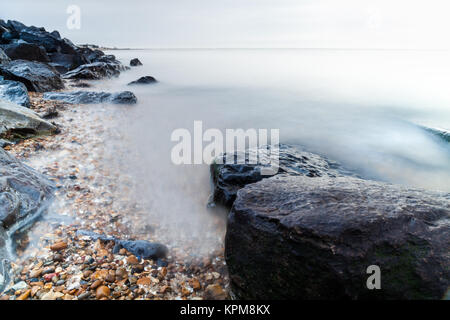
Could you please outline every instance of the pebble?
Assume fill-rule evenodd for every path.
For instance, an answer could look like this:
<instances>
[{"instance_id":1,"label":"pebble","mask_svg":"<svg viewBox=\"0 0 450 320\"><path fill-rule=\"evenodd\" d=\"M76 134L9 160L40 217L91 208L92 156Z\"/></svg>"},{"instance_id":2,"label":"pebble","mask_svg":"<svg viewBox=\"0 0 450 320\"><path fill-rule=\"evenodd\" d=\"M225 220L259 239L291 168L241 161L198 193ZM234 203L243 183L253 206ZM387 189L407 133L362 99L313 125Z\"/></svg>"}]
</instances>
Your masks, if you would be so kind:
<instances>
[{"instance_id":1,"label":"pebble","mask_svg":"<svg viewBox=\"0 0 450 320\"><path fill-rule=\"evenodd\" d=\"M110 289L106 286L103 285L103 286L98 287L96 291L96 298L99 299L107 297L111 296L110 295Z\"/></svg>"}]
</instances>

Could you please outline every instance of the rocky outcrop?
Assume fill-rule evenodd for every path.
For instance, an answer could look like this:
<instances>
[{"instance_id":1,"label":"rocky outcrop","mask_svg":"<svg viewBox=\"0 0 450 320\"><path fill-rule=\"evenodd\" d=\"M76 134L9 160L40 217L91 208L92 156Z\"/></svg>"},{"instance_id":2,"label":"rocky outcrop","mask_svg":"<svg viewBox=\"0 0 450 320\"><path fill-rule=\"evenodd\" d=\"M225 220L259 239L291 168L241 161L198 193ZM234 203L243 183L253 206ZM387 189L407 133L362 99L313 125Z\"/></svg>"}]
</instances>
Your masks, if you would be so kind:
<instances>
[{"instance_id":1,"label":"rocky outcrop","mask_svg":"<svg viewBox=\"0 0 450 320\"><path fill-rule=\"evenodd\" d=\"M23 164L0 148L0 279L0 293L8 282L8 264L6 262L11 258L7 247L7 239L13 235L18 229L22 228L31 223L45 211L51 200L54 187L52 183L47 178L31 168Z\"/></svg>"},{"instance_id":2,"label":"rocky outcrop","mask_svg":"<svg viewBox=\"0 0 450 320\"><path fill-rule=\"evenodd\" d=\"M14 60L7 64L0 66L0 73L5 79L22 82L26 86L29 91L42 92L63 89L64 85L59 73L52 67L47 64L39 62L22 60Z\"/></svg>"},{"instance_id":3,"label":"rocky outcrop","mask_svg":"<svg viewBox=\"0 0 450 320\"><path fill-rule=\"evenodd\" d=\"M130 85L135 85L150 84L157 83L157 80L153 77L149 76L146 76L142 77L137 80L133 81L127 84Z\"/></svg>"},{"instance_id":4,"label":"rocky outcrop","mask_svg":"<svg viewBox=\"0 0 450 320\"><path fill-rule=\"evenodd\" d=\"M13 44L3 45L3 49L10 59L15 60L19 60L19 59L32 61L47 62L51 62L45 50L41 47L37 45L28 43L11 43Z\"/></svg>"},{"instance_id":5,"label":"rocky outcrop","mask_svg":"<svg viewBox=\"0 0 450 320\"><path fill-rule=\"evenodd\" d=\"M22 83L15 81L8 80L4 80L0 76L0 99L4 99L25 107L29 107L30 101L26 87Z\"/></svg>"},{"instance_id":6,"label":"rocky outcrop","mask_svg":"<svg viewBox=\"0 0 450 320\"><path fill-rule=\"evenodd\" d=\"M15 141L33 136L51 134L56 132L57 128L50 123L40 118L34 111L2 99L0 99L0 138L6 140Z\"/></svg>"},{"instance_id":7,"label":"rocky outcrop","mask_svg":"<svg viewBox=\"0 0 450 320\"><path fill-rule=\"evenodd\" d=\"M128 91L117 93L98 92L88 91L74 91L72 92L48 92L43 95L43 99L50 100L65 101L63 102L74 104L97 104L102 103L125 104L135 104L137 100L136 96L132 92Z\"/></svg>"},{"instance_id":8,"label":"rocky outcrop","mask_svg":"<svg viewBox=\"0 0 450 320\"><path fill-rule=\"evenodd\" d=\"M213 162L210 167L213 189L210 199L209 206L220 205L227 207L231 207L235 199L238 190L249 184L257 182L263 179L272 177L274 175L262 175L261 170L267 167L271 160L269 157L270 149L265 148L264 150L269 152L261 153L262 150L252 149L242 152L238 152L234 154L225 154ZM344 170L340 165L335 162L320 156L303 150L299 147L281 144L279 147L279 171L275 174L304 175L310 177L330 176L335 177L343 174L352 175L352 173ZM249 164L250 157L257 157L259 152L259 164Z\"/></svg>"},{"instance_id":9,"label":"rocky outcrop","mask_svg":"<svg viewBox=\"0 0 450 320\"><path fill-rule=\"evenodd\" d=\"M143 65L138 58L135 58L130 61L130 66L134 66L133 67L137 66L141 66Z\"/></svg>"},{"instance_id":10,"label":"rocky outcrop","mask_svg":"<svg viewBox=\"0 0 450 320\"><path fill-rule=\"evenodd\" d=\"M93 62L95 63L86 64L82 65L75 69L64 74L63 77L65 79L76 79L93 80L97 80L106 77L112 77L120 75L121 66L117 64L112 64L104 62Z\"/></svg>"},{"instance_id":11,"label":"rocky outcrop","mask_svg":"<svg viewBox=\"0 0 450 320\"><path fill-rule=\"evenodd\" d=\"M0 65L2 64L6 64L10 62L11 60L1 48L0 49Z\"/></svg>"},{"instance_id":12,"label":"rocky outcrop","mask_svg":"<svg viewBox=\"0 0 450 320\"><path fill-rule=\"evenodd\" d=\"M279 175L247 186L239 191L229 217L226 237L225 252L233 292L238 298L249 299L441 299L450 285L450 258L448 251L450 240L450 194L422 190L348 177L316 177ZM369 275L366 271L371 264L381 268L381 290L369 290L366 285Z\"/></svg>"}]
</instances>

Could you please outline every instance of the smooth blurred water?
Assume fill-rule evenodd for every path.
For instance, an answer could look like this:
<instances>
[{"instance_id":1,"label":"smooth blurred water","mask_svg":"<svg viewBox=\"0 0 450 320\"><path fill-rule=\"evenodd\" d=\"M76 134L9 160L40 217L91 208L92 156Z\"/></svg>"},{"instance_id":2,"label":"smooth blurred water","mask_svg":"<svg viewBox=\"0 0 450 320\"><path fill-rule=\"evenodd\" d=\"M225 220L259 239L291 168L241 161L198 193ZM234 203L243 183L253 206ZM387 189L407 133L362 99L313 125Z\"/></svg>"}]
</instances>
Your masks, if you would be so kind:
<instances>
[{"instance_id":1,"label":"smooth blurred water","mask_svg":"<svg viewBox=\"0 0 450 320\"><path fill-rule=\"evenodd\" d=\"M180 212L203 212L209 191L209 172L207 166L176 166L171 163L170 152L175 143L170 140L171 132L178 127L193 130L193 120L202 120L205 128L231 129L244 128L279 128L281 142L298 144L338 161L370 178L450 192L450 152L449 145L414 125L419 124L450 130L450 64L447 52L417 51L301 50L264 50L156 50L110 51L128 65L130 58L139 58L145 66L133 68L116 79L101 81L97 88L110 91L131 90L137 95L139 102L136 106L124 107L119 126L127 142L126 152L118 156L136 177L142 198L148 198L153 212L173 212L177 220L182 223ZM156 85L129 87L126 83L146 75L154 76L160 82Z\"/></svg>"}]
</instances>

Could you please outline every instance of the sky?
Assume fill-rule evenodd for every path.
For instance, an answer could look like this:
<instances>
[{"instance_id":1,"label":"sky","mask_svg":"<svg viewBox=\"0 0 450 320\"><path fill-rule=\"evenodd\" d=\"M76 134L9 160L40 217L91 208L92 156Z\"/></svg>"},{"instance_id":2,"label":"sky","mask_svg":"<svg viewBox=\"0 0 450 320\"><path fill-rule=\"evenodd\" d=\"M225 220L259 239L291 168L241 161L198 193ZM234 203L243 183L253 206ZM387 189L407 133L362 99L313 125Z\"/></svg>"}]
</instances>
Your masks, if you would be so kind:
<instances>
[{"instance_id":1,"label":"sky","mask_svg":"<svg viewBox=\"0 0 450 320\"><path fill-rule=\"evenodd\" d=\"M389 49L450 49L450 38L448 34L450 23L448 16L450 5L444 0L307 0L107 0L0 0L0 18L19 20L28 25L43 26L49 30L56 30L77 44L90 43L108 46L140 48L366 48ZM80 11L80 28L68 28L67 21L71 16L66 10L74 4Z\"/></svg>"}]
</instances>

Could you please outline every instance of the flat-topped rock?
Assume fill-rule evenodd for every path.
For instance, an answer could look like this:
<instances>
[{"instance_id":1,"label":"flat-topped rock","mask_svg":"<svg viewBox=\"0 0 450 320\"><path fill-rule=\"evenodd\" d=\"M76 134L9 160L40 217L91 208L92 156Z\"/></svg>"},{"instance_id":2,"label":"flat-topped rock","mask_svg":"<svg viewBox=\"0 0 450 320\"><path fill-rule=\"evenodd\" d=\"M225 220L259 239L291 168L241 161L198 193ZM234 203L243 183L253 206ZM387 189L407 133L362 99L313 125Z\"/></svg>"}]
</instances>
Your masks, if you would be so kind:
<instances>
[{"instance_id":1,"label":"flat-topped rock","mask_svg":"<svg viewBox=\"0 0 450 320\"><path fill-rule=\"evenodd\" d=\"M242 299L442 299L450 284L450 256L448 252L450 241L450 194L429 191L348 177L316 177L279 175L247 186L239 190L229 217L225 247L225 254L234 294ZM369 275L365 272L370 265L377 265L381 270L381 290L369 290L366 285Z\"/></svg>"}]
</instances>

